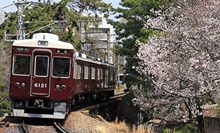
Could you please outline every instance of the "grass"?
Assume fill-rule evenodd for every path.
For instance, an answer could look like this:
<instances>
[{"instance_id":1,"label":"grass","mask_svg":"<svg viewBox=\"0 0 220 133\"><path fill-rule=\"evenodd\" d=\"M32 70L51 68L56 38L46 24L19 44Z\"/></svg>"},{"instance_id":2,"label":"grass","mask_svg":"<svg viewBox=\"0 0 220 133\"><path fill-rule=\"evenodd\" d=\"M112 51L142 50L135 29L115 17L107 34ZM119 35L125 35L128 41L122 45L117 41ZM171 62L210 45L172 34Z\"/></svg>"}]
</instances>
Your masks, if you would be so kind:
<instances>
[{"instance_id":1,"label":"grass","mask_svg":"<svg viewBox=\"0 0 220 133\"><path fill-rule=\"evenodd\" d=\"M117 117L114 123L113 121L114 126L116 127L118 132L127 133L151 133L155 132L153 131L150 132L150 128L145 125L141 125L137 128L134 124L132 127L132 129L128 123L127 125L125 121L118 122L118 118Z\"/></svg>"}]
</instances>

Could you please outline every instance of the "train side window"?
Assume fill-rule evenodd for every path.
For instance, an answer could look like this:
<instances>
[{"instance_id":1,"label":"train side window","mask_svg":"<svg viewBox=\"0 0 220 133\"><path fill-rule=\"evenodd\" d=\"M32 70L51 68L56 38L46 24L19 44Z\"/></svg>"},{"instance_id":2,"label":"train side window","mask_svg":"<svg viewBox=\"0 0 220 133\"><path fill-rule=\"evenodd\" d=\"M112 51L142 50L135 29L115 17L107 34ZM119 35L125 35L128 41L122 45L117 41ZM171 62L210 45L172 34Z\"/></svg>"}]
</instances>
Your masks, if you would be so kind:
<instances>
[{"instance_id":1,"label":"train side window","mask_svg":"<svg viewBox=\"0 0 220 133\"><path fill-rule=\"evenodd\" d=\"M81 75L81 66L79 65L77 65L77 79L80 79Z\"/></svg>"},{"instance_id":2,"label":"train side window","mask_svg":"<svg viewBox=\"0 0 220 133\"><path fill-rule=\"evenodd\" d=\"M101 69L97 68L97 78L99 81L100 77L100 70Z\"/></svg>"},{"instance_id":3,"label":"train side window","mask_svg":"<svg viewBox=\"0 0 220 133\"><path fill-rule=\"evenodd\" d=\"M110 83L110 87L113 87L113 78L114 76L112 68L110 71L110 80L109 78Z\"/></svg>"},{"instance_id":4,"label":"train side window","mask_svg":"<svg viewBox=\"0 0 220 133\"><path fill-rule=\"evenodd\" d=\"M88 74L89 72L88 69L89 71L88 67L89 66L84 66L84 79L88 79Z\"/></svg>"},{"instance_id":5,"label":"train side window","mask_svg":"<svg viewBox=\"0 0 220 133\"><path fill-rule=\"evenodd\" d=\"M100 79L103 79L103 69L101 67L101 71L99 72L101 72L101 76Z\"/></svg>"},{"instance_id":6,"label":"train side window","mask_svg":"<svg viewBox=\"0 0 220 133\"><path fill-rule=\"evenodd\" d=\"M104 83L103 78L104 74L103 73L103 68L100 69L101 77L100 75L101 83L101 88L105 87L104 86L104 84L103 81Z\"/></svg>"},{"instance_id":7,"label":"train side window","mask_svg":"<svg viewBox=\"0 0 220 133\"><path fill-rule=\"evenodd\" d=\"M107 72L109 72L106 68L105 73L105 87L108 87L108 77L109 73Z\"/></svg>"},{"instance_id":8,"label":"train side window","mask_svg":"<svg viewBox=\"0 0 220 133\"><path fill-rule=\"evenodd\" d=\"M13 64L13 74L24 75L29 75L30 73L30 61L31 57L30 56L20 55L14 55Z\"/></svg>"},{"instance_id":9,"label":"train side window","mask_svg":"<svg viewBox=\"0 0 220 133\"><path fill-rule=\"evenodd\" d=\"M91 67L91 73L92 71L91 75L91 79L93 79L94 81L95 77L95 67Z\"/></svg>"},{"instance_id":10,"label":"train side window","mask_svg":"<svg viewBox=\"0 0 220 133\"><path fill-rule=\"evenodd\" d=\"M113 75L114 77L113 73L113 70L110 70L110 80L112 83L113 80Z\"/></svg>"},{"instance_id":11,"label":"train side window","mask_svg":"<svg viewBox=\"0 0 220 133\"><path fill-rule=\"evenodd\" d=\"M53 62L53 76L64 77L68 77L70 76L69 72L70 74L70 58L54 57Z\"/></svg>"},{"instance_id":12,"label":"train side window","mask_svg":"<svg viewBox=\"0 0 220 133\"><path fill-rule=\"evenodd\" d=\"M74 72L73 76L74 74L73 78L76 79L77 79L77 66L74 62Z\"/></svg>"}]
</instances>

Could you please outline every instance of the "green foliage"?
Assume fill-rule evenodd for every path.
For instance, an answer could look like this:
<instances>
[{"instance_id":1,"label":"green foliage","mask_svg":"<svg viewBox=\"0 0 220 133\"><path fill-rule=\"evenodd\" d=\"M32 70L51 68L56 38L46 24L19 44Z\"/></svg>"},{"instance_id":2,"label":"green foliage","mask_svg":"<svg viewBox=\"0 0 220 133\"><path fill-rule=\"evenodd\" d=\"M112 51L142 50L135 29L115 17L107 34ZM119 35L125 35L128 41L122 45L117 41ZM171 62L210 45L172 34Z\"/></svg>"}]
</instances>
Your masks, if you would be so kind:
<instances>
[{"instance_id":1,"label":"green foliage","mask_svg":"<svg viewBox=\"0 0 220 133\"><path fill-rule=\"evenodd\" d=\"M5 17L9 17L7 19L6 18L4 22L1 26L0 24L0 40L2 40L4 36L4 33L5 29L16 29L17 27L17 16L16 12L12 12L8 13L5 13ZM16 34L16 31L12 31L11 34Z\"/></svg>"},{"instance_id":2,"label":"green foliage","mask_svg":"<svg viewBox=\"0 0 220 133\"><path fill-rule=\"evenodd\" d=\"M128 103L131 103L132 99L134 98L132 90L129 90L129 94L128 92L124 97L123 95L122 100Z\"/></svg>"},{"instance_id":3,"label":"green foliage","mask_svg":"<svg viewBox=\"0 0 220 133\"><path fill-rule=\"evenodd\" d=\"M47 5L46 4L42 4L34 6L29 6L24 10L23 15L26 15L23 19L24 22L29 21L33 22L31 23L25 23L23 24L23 28L27 36L24 36L28 39L32 38L33 33L49 33L51 29L56 28L50 32L56 34L59 36L59 37L61 41L68 42L74 45L74 47L78 50L82 49L81 48L80 46L81 38L77 36L81 35L79 33L81 29L79 20L94 20L96 16L82 16L82 13L86 11L86 12L97 13L103 13L108 14L109 10L112 5L100 1L102 0L82 0L77 4L73 4L74 0L61 0L60 2ZM6 13L5 17L8 17L2 25L0 25L0 39L4 39L4 30L7 29L17 29L17 12L9 12L11 13ZM49 24L51 24L51 22L44 22L47 21L57 21L59 20L66 20L69 22L63 23L57 23L44 28L41 28ZM16 30L12 30L11 34L16 34ZM85 26L85 31L89 30L88 26L89 25ZM96 26L98 22L94 22ZM38 21L42 21L37 23L34 23ZM11 39L16 39L16 36L13 38ZM43 1L44 0L39 0L39 2ZM88 42L90 40L84 40ZM50 2L50 0L46 1Z\"/></svg>"},{"instance_id":4,"label":"green foliage","mask_svg":"<svg viewBox=\"0 0 220 133\"><path fill-rule=\"evenodd\" d=\"M146 43L148 41L148 37L152 37L154 35L159 35L159 31L155 31L152 29L143 29L142 28L141 33L144 35L138 39L140 42Z\"/></svg>"},{"instance_id":5,"label":"green foliage","mask_svg":"<svg viewBox=\"0 0 220 133\"><path fill-rule=\"evenodd\" d=\"M164 129L164 128L159 126L155 126L154 128L154 132L157 133L163 133ZM172 132L171 131L171 133L172 133Z\"/></svg>"},{"instance_id":6,"label":"green foliage","mask_svg":"<svg viewBox=\"0 0 220 133\"><path fill-rule=\"evenodd\" d=\"M6 83L2 83L1 85L0 83L0 117L4 115L4 113L9 113L10 111L11 102L6 99L9 97L8 93L5 88L7 87L7 84Z\"/></svg>"},{"instance_id":7,"label":"green foliage","mask_svg":"<svg viewBox=\"0 0 220 133\"><path fill-rule=\"evenodd\" d=\"M218 100L217 107L214 107L215 110L219 118L220 116L220 100Z\"/></svg>"},{"instance_id":8,"label":"green foliage","mask_svg":"<svg viewBox=\"0 0 220 133\"><path fill-rule=\"evenodd\" d=\"M117 8L116 9L112 8L113 14L119 14L114 17L121 20L117 21L109 20L107 21L114 26L117 36L116 40L117 39L122 41L118 43L123 45L123 47L116 47L118 48L113 51L116 55L126 56L127 65L125 68L126 73L130 73L136 76L140 75L135 71L137 70L132 69L132 66L138 66L138 60L133 57L137 54L138 50L138 48L139 47L135 46L135 41L138 40L144 42L148 41L148 37L153 35L154 34L158 34L152 29L143 29L144 25L143 21L139 20L133 16L143 16L152 15L150 11L152 8L156 10L159 10L159 6L162 5L168 6L168 2L172 0L153 0L155 1L149 0L121 0L120 5L122 6ZM132 84L138 84L142 83L138 80L130 76L126 76L125 81L129 88Z\"/></svg>"},{"instance_id":9,"label":"green foliage","mask_svg":"<svg viewBox=\"0 0 220 133\"><path fill-rule=\"evenodd\" d=\"M2 83L1 85L0 83L0 92L4 92L5 91L5 87L8 85L6 83Z\"/></svg>"},{"instance_id":10,"label":"green foliage","mask_svg":"<svg viewBox=\"0 0 220 133\"><path fill-rule=\"evenodd\" d=\"M168 133L166 132L173 133L174 133L175 130L175 133L196 133L198 129L199 128L195 125L191 124L181 124L176 126L175 126L170 129L171 128L165 129L164 128L163 133Z\"/></svg>"}]
</instances>

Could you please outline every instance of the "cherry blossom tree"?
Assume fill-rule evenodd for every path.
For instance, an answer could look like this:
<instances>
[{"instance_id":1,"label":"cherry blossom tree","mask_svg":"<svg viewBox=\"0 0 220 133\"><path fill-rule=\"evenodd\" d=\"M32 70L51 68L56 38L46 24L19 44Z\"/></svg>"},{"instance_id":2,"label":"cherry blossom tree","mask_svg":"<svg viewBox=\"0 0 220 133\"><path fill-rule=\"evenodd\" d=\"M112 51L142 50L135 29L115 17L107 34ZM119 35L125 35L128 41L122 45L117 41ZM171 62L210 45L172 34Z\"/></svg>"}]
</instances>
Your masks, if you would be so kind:
<instances>
[{"instance_id":1,"label":"cherry blossom tree","mask_svg":"<svg viewBox=\"0 0 220 133\"><path fill-rule=\"evenodd\" d=\"M142 109L148 112L157 112L152 115L156 118L162 118L164 121L191 122L195 121L196 115L202 112L201 105L205 101L215 105L217 96L215 95L219 93L220 73L220 15L220 1L213 0L193 1L186 1L179 0L179 6L170 5L169 9L162 7L161 6L159 11L151 10L152 15L158 17L154 18L147 16L135 16L137 19L142 20L145 25L144 29L152 29L156 30L160 33L149 38L149 40L146 44L136 41L136 45L140 47L136 57L141 60L136 68L138 72L146 77L146 81L150 82L153 87L149 88L134 90L134 96L137 98L133 100L134 103L139 105Z\"/></svg>"}]
</instances>

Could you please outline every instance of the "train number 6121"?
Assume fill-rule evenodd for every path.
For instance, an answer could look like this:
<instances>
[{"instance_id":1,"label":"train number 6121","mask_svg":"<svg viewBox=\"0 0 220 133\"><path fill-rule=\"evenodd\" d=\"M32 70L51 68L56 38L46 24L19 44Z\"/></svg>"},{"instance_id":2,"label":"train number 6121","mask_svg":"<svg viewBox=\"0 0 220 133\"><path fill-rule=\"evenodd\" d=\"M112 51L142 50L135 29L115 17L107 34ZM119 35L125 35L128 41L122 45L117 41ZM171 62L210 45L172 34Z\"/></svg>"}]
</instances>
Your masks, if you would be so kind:
<instances>
[{"instance_id":1,"label":"train number 6121","mask_svg":"<svg viewBox=\"0 0 220 133\"><path fill-rule=\"evenodd\" d=\"M34 87L39 88L47 88L47 84L41 83L36 83L35 82Z\"/></svg>"}]
</instances>

